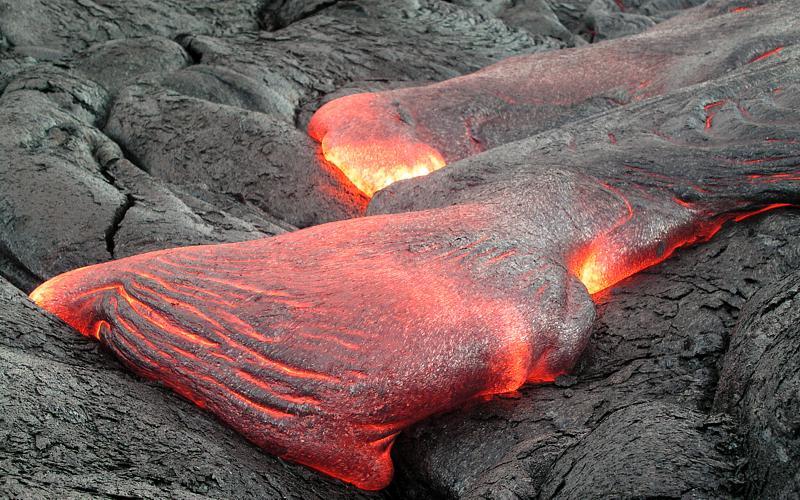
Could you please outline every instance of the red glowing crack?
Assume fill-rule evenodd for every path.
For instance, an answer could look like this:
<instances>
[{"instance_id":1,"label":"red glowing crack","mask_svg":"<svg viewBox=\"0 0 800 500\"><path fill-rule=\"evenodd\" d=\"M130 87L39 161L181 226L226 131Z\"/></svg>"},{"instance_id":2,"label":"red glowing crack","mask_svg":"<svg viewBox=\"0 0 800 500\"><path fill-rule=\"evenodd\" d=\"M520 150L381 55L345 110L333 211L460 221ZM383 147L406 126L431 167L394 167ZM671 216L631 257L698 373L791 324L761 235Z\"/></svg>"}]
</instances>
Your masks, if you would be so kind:
<instances>
[{"instance_id":1,"label":"red glowing crack","mask_svg":"<svg viewBox=\"0 0 800 500\"><path fill-rule=\"evenodd\" d=\"M753 63L761 61L776 55L780 53L783 49L783 47L777 47L751 59L748 63Z\"/></svg>"},{"instance_id":2,"label":"red glowing crack","mask_svg":"<svg viewBox=\"0 0 800 500\"><path fill-rule=\"evenodd\" d=\"M706 113L705 126L705 130L711 129L713 125L713 120L717 112L726 102L725 100L720 100L704 105L704 109Z\"/></svg>"}]
</instances>

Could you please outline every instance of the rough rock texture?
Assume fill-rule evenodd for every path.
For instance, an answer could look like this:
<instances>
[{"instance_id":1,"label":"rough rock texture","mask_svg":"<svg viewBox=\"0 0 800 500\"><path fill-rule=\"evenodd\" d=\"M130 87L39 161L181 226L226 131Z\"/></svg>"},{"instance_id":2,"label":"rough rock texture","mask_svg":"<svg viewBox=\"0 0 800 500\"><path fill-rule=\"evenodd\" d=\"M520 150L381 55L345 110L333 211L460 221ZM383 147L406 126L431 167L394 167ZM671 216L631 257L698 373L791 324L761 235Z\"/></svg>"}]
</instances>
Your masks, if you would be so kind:
<instances>
[{"instance_id":1,"label":"rough rock texture","mask_svg":"<svg viewBox=\"0 0 800 500\"><path fill-rule=\"evenodd\" d=\"M435 0L393 0L377 3L366 0L335 2L329 7L275 32L245 33L225 37L203 36L187 36L179 39L198 64L168 82L187 94L259 111L271 112L292 122L298 107L354 81L376 80L387 81L426 81L446 79L477 69L508 56L562 47L561 41L509 28L499 20Z\"/></svg>"},{"instance_id":2,"label":"rough rock texture","mask_svg":"<svg viewBox=\"0 0 800 500\"><path fill-rule=\"evenodd\" d=\"M501 19L507 24L533 33L552 36L561 40L571 46L578 46L586 43L638 33L678 13L684 9L702 4L704 0L572 0L568 2L561 2L550 0L450 0L452 3L473 9Z\"/></svg>"},{"instance_id":3,"label":"rough rock texture","mask_svg":"<svg viewBox=\"0 0 800 500\"><path fill-rule=\"evenodd\" d=\"M202 185L213 191L228 194L251 203L267 213L300 227L363 215L368 199L337 169L319 160L313 141L292 126L268 115L188 97L156 87L144 86L130 86L118 96L111 111L105 129L139 166L154 176L181 185Z\"/></svg>"},{"instance_id":4,"label":"rough rock texture","mask_svg":"<svg viewBox=\"0 0 800 500\"><path fill-rule=\"evenodd\" d=\"M161 37L150 36L141 38L119 39L97 44L76 55L74 59L76 68L104 87L110 93L115 94L125 86L135 80L148 78L159 79L183 68L191 63L191 59L179 44L171 40Z\"/></svg>"},{"instance_id":5,"label":"rough rock texture","mask_svg":"<svg viewBox=\"0 0 800 500\"><path fill-rule=\"evenodd\" d=\"M605 1L583 0L335 1L86 1L0 0L0 276L0 337L0 496L48 498L126 497L381 498L674 497L796 497L800 489L797 474L797 270L800 266L800 218L796 210L777 211L726 227L708 244L678 252L671 260L634 276L600 298L592 339L575 375L429 420L402 434L393 454L398 471L394 484L381 495L367 495L258 451L241 437L172 393L130 375L109 355L36 308L15 287L27 292L50 276L80 266L170 246L253 239L295 229L273 214L300 212L272 205L237 182L243 179L263 180L253 159L269 157L273 137L285 151L306 141L300 132L320 103L344 94L407 87L458 76L509 56L602 40L644 28L698 2L691 0ZM742 120L737 97L748 90L725 84L671 97L646 120L626 117L637 105L536 137L515 151L488 156L499 168L519 166L519 150L588 168L580 159L595 154L599 164L622 159L610 146L612 137L623 148L642 140L640 162L669 157L686 137L697 152L708 137L715 144L740 134L771 139L760 151L789 158L769 160L766 169L797 164L797 105L778 95L748 103L773 115L767 124L758 119ZM485 181L492 172L470 169L429 178L430 188L397 185L396 193L411 199L389 201L395 190L383 192L373 207L412 205L435 194L456 193L443 182L462 188ZM233 119L225 129L211 122L202 142L186 123L198 124L204 116L229 116L234 113L265 125L269 141L237 141ZM180 165L213 165L227 148L237 149L247 169L220 178L210 170L175 175ZM181 104L155 132L142 107L171 99ZM283 161L276 155L269 176L316 154L304 148ZM731 100L714 109L712 130L704 136L705 106L720 98ZM781 41L766 37L739 57L747 59ZM128 142L154 165L152 173L115 140ZM765 1L712 1L721 12ZM109 113L129 127L110 140ZM727 142L718 151L746 154ZM679 168L704 164L701 155ZM786 135L767 137L781 126ZM784 60L785 75L797 75ZM644 133L656 123L659 135ZM173 143L157 142L172 133ZM181 116L183 104L195 111Z\"/></svg>"},{"instance_id":6,"label":"rough rock texture","mask_svg":"<svg viewBox=\"0 0 800 500\"><path fill-rule=\"evenodd\" d=\"M795 272L785 278L762 288L747 304L731 337L731 344L724 358L715 403L715 410L729 412L739 419L751 459L745 471L748 496L767 498L793 498L800 495L800 471L797 466L800 455L800 421L798 417L800 405L800 305L800 274Z\"/></svg>"},{"instance_id":7,"label":"rough rock texture","mask_svg":"<svg viewBox=\"0 0 800 500\"><path fill-rule=\"evenodd\" d=\"M3 0L0 4L0 30L9 45L18 50L40 54L43 49L67 53L86 48L100 42L116 39L151 35L172 36L184 32L207 33L228 33L257 27L257 12L261 2L257 0L235 1L213 1L185 2L177 0L138 0L134 1L116 0L102 2L62 0Z\"/></svg>"},{"instance_id":8,"label":"rough rock texture","mask_svg":"<svg viewBox=\"0 0 800 500\"><path fill-rule=\"evenodd\" d=\"M39 65L18 71L6 86L0 101L4 132L1 147L8 166L0 171L1 215L0 251L5 257L1 262L3 273L24 289L30 290L36 282L74 268L114 258L119 244L120 255L180 244L191 244L241 240L284 232L283 228L273 224L256 228L251 222L238 221L221 210L183 203L163 185L153 190L153 178L124 160L120 147L95 128L105 117L108 98L102 87L90 81L80 82L80 75L55 66ZM140 221L135 230L124 221L129 212ZM210 224L202 216L213 211L220 220ZM117 232L123 224L126 228L118 238Z\"/></svg>"},{"instance_id":9,"label":"rough rock texture","mask_svg":"<svg viewBox=\"0 0 800 500\"><path fill-rule=\"evenodd\" d=\"M119 214L124 212L126 198L106 180L101 156L113 155L116 146L90 125L108 102L105 92L95 84L78 82L69 74L56 79L61 72L53 68L27 70L7 86L0 100L3 157L7 164L0 172L0 189L2 193L2 248L19 262L24 269L40 279L86 264L105 260L110 256L105 239ZM70 200L62 206L58 200Z\"/></svg>"},{"instance_id":10,"label":"rough rock texture","mask_svg":"<svg viewBox=\"0 0 800 500\"><path fill-rule=\"evenodd\" d=\"M744 463L764 463L737 439L738 421L711 407L721 363L741 308L760 288L800 267L800 213L776 213L730 226L707 244L683 251L664 263L632 277L602 297L592 338L575 377L564 377L553 386L523 388L515 398L495 400L467 411L453 413L420 425L400 437L395 453L399 477L395 482L399 495L423 498L433 495L454 498L582 498L593 496L737 497L746 494L746 482L735 472ZM599 458L596 464L587 465L584 454ZM641 423L632 423L629 415L634 408ZM685 454L695 457L689 468L684 461ZM669 474L669 480L653 480L663 474ZM595 441L597 432L602 431L602 440ZM649 444L639 447L634 444L641 441ZM625 484L626 491L614 489ZM674 434L676 426L685 430Z\"/></svg>"}]
</instances>

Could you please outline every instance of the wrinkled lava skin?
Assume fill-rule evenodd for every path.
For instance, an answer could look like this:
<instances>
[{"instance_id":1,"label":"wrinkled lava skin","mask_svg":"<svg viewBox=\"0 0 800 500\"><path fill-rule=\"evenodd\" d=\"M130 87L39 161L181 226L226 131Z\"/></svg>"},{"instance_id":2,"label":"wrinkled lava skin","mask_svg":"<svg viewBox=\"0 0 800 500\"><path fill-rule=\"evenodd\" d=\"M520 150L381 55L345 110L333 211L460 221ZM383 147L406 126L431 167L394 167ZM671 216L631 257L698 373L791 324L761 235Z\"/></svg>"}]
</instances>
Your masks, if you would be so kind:
<instances>
[{"instance_id":1,"label":"wrinkled lava skin","mask_svg":"<svg viewBox=\"0 0 800 500\"><path fill-rule=\"evenodd\" d=\"M738 67L781 57L782 47L800 40L800 15L795 8L780 1L741 10L742 1L717 1L685 12L641 34L583 47L510 58L468 75L427 86L347 96L327 103L315 113L308 125L309 134L319 142L326 158L344 172L368 196L396 181L427 174L460 159L565 123L569 119L581 118L721 76Z\"/></svg>"},{"instance_id":2,"label":"wrinkled lava skin","mask_svg":"<svg viewBox=\"0 0 800 500\"><path fill-rule=\"evenodd\" d=\"M647 193L611 186L595 178L565 169L547 169L516 198L335 222L263 240L158 251L76 270L47 281L30 295L34 301L85 335L96 337L137 373L162 382L213 413L264 449L369 490L387 486L393 473L389 451L396 435L410 424L478 398L513 391L525 383L550 381L573 366L586 344L594 314L593 302L578 276L604 285L620 277L620 267L647 265L666 256L674 247L710 236L722 223L754 205L730 202L732 212L721 215L677 203L666 189ZM597 255L586 272L587 252L599 238L621 245L612 252Z\"/></svg>"}]
</instances>

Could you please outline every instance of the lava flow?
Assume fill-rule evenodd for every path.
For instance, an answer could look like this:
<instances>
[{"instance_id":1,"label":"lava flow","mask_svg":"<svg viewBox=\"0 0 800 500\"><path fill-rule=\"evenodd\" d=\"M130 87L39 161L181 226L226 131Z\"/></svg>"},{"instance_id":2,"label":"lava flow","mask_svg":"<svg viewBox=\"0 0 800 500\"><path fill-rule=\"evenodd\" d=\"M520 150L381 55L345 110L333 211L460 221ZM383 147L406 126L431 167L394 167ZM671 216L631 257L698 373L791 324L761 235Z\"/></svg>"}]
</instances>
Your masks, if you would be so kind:
<instances>
[{"instance_id":1,"label":"lava flow","mask_svg":"<svg viewBox=\"0 0 800 500\"><path fill-rule=\"evenodd\" d=\"M529 380L552 380L569 366L584 341L559 334L563 327L587 332L593 315L590 301L564 302L559 287L579 287L554 265L539 268L537 302L554 313L539 314L530 306L527 286L476 277L483 265L495 273L514 260L513 252L497 250L486 237L493 215L486 207L466 206L439 211L364 218L323 225L263 240L158 251L72 271L44 283L31 294L31 299L85 335L100 340L138 374L161 382L217 416L262 448L366 489L386 487L393 473L389 451L396 435L408 425L434 413L447 411L471 399L514 390ZM569 321L553 321L565 307L570 308ZM408 247L426 241L422 250L408 252ZM581 299L577 289L567 295Z\"/></svg>"},{"instance_id":2,"label":"lava flow","mask_svg":"<svg viewBox=\"0 0 800 500\"><path fill-rule=\"evenodd\" d=\"M308 128L309 134L320 143L324 155L369 196L395 181L423 175L482 151L554 128L572 119L578 119L600 111L602 102L609 106L620 106L720 77L738 66L779 62L786 49L782 44L742 62L738 56L752 51L760 29L768 29L770 38L791 40L799 37L798 23L785 20L785 11L766 5L747 7L747 15L730 15L742 11L739 5L720 10L709 4L685 12L641 34L563 51L540 52L506 59L470 74L426 86L401 88L382 92L350 95L327 102L313 115ZM706 128L711 129L715 115L726 101L720 100L706 105ZM621 0L616 0L621 11L625 6Z\"/></svg>"},{"instance_id":3,"label":"lava flow","mask_svg":"<svg viewBox=\"0 0 800 500\"><path fill-rule=\"evenodd\" d=\"M425 211L373 216L326 224L261 240L163 250L71 271L47 281L31 294L31 299L85 335L100 340L139 375L159 381L217 416L263 449L366 489L381 489L389 483L394 472L389 452L398 432L423 418L459 407L469 401L515 390L527 382L548 382L569 371L584 350L595 314L590 294L668 256L675 248L709 235L725 220L740 217L739 202L729 204L734 210L718 216L705 208L676 203L670 193L657 190L649 193L613 186L579 172L551 168L526 181L526 189L515 198L500 194L496 202L457 205ZM548 193L559 193L555 204Z\"/></svg>"},{"instance_id":4,"label":"lava flow","mask_svg":"<svg viewBox=\"0 0 800 500\"><path fill-rule=\"evenodd\" d=\"M136 373L160 382L214 414L261 448L365 489L383 489L393 477L390 450L399 432L422 419L490 396L516 390L525 383L551 381L575 367L587 344L596 312L591 295L667 257L680 247L710 238L725 223L798 202L800 195L792 129L786 130L798 98L793 73L778 79L769 68L794 55L789 48L743 72L736 101L751 112L714 117L723 100L706 104L706 128L689 135L685 124L701 123L679 113L698 113L695 93L679 93L630 109L636 120L617 115L612 123L616 134L607 136L609 123L584 120L556 136L574 135L571 148L538 137L483 152L424 179L402 183L377 193L369 208L397 211L325 224L261 240L162 250L71 271L43 283L30 298L86 336L98 339ZM369 195L395 180L433 171L458 156L429 134L434 127L417 126L425 109L474 152L473 136L492 128L489 118L464 134L464 117L454 105L451 116L428 105L415 88L401 107L389 95L363 94L332 101L316 112L308 132L321 143L323 153ZM530 122L529 112L545 109L550 117L609 88L632 88L682 63L682 53L702 44L682 41L676 54L664 56L659 33L619 45L521 57L498 65L478 78L473 75L436 87L433 98L485 95L495 104L526 101L517 116ZM650 138L654 120L664 121L669 136L686 135L671 142ZM574 63L581 74L596 70L600 87L575 78ZM761 7L725 23L741 31L748 17L757 15ZM629 71L653 45L645 71ZM517 63L534 70L517 72L503 85L498 84ZM708 95L728 95L708 86Z\"/></svg>"},{"instance_id":5,"label":"lava flow","mask_svg":"<svg viewBox=\"0 0 800 500\"><path fill-rule=\"evenodd\" d=\"M703 224L698 225L694 232L663 245L657 250L650 249L644 252L628 252L626 248L609 235L602 235L583 248L577 251L570 263L570 270L584 285L590 294L596 294L643 270L660 263L669 258L678 249L710 240L717 233L721 230L725 223L732 221L739 222L775 209L793 207L788 203L775 203L756 209L735 213L726 214Z\"/></svg>"}]
</instances>

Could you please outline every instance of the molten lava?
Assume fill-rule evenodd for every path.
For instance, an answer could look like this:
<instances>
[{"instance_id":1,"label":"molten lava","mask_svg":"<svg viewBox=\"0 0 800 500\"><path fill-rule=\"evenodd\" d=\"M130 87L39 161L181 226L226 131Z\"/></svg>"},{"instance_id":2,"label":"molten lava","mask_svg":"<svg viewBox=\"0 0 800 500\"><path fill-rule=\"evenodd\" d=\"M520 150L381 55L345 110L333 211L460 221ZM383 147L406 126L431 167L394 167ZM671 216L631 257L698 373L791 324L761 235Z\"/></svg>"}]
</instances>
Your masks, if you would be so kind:
<instances>
[{"instance_id":1,"label":"molten lava","mask_svg":"<svg viewBox=\"0 0 800 500\"><path fill-rule=\"evenodd\" d=\"M329 147L323 140L322 149L325 159L335 165L366 195L371 196L377 191L395 182L428 174L445 166L445 161L437 151L419 144L398 144L390 141L383 143L377 141L366 144L358 144ZM394 151L400 148L405 148L404 156L415 160L406 164L394 164L392 156L386 155L387 150ZM368 164L369 168L363 166Z\"/></svg>"},{"instance_id":2,"label":"molten lava","mask_svg":"<svg viewBox=\"0 0 800 500\"><path fill-rule=\"evenodd\" d=\"M704 209L675 202L668 192L647 193L611 185L569 170L550 169L525 182L530 189L516 199L501 196L499 203L458 205L426 211L367 217L326 224L257 241L163 250L75 270L51 279L32 292L31 299L85 335L100 340L138 374L160 382L219 417L261 448L366 489L384 488L393 477L390 450L397 433L432 414L449 411L469 401L516 390L526 382L548 382L571 369L587 343L595 311L589 295L665 258L679 247L711 236L726 220L742 218L738 211L716 216ZM560 203L550 203L547 192L559 193Z\"/></svg>"},{"instance_id":3,"label":"molten lava","mask_svg":"<svg viewBox=\"0 0 800 500\"><path fill-rule=\"evenodd\" d=\"M396 435L408 425L434 413L450 410L472 399L515 390L528 380L549 381L569 368L585 337L560 340L561 321L550 324L528 304L532 277L517 284L498 278L515 268L516 252L492 246L486 235L496 217L486 208L468 205L442 211L362 218L319 226L267 239L233 244L181 248L150 253L72 271L42 284L30 297L83 334L100 340L138 374L161 382L216 415L263 449L367 489L386 487L393 474L389 451ZM574 330L587 332L593 315L590 303L564 303L558 287L578 287L542 270L537 301L554 311L570 306ZM582 297L578 289L568 295Z\"/></svg>"},{"instance_id":4,"label":"molten lava","mask_svg":"<svg viewBox=\"0 0 800 500\"><path fill-rule=\"evenodd\" d=\"M330 102L317 111L309 124L309 134L319 142L325 159L337 167L362 191L369 196L395 182L428 174L445 166L445 160L436 149L402 132L403 118L389 109L382 109L370 93L346 97ZM342 141L328 134L328 123L335 121L340 127L352 130L348 140ZM374 121L376 117L380 117L380 122L369 126L369 130L359 131L361 123ZM348 123L342 124L335 118L346 113L351 118Z\"/></svg>"}]
</instances>

